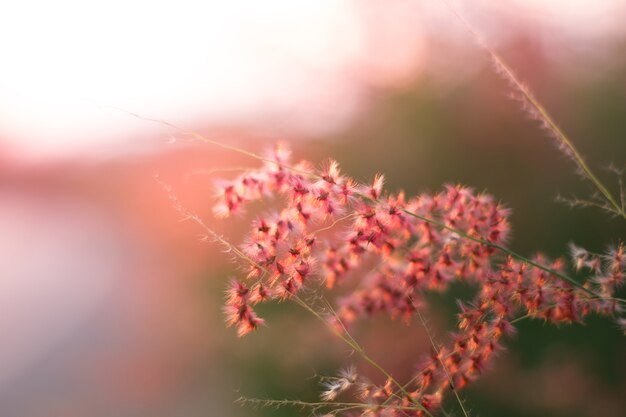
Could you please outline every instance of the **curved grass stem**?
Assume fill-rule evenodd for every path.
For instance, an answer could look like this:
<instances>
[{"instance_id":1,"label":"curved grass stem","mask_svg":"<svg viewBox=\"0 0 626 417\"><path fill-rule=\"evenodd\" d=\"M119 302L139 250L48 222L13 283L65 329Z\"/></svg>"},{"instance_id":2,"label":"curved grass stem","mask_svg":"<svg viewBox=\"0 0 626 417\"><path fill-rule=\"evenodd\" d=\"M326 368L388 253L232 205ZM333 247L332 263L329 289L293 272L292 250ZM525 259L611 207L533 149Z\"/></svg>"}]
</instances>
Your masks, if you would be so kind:
<instances>
[{"instance_id":1,"label":"curved grass stem","mask_svg":"<svg viewBox=\"0 0 626 417\"><path fill-rule=\"evenodd\" d=\"M603 206L614 214L626 219L626 213L625 209L596 175L589 166L572 141L564 132L555 121L543 105L532 93L528 87L521 82L518 76L504 60L485 40L481 35L456 9L448 0L440 0L452 13L472 36L480 47L488 53L498 73L502 75L521 96L522 100L527 104L533 116L537 118L555 139L563 153L575 163L584 177L590 182L605 199L608 207Z\"/></svg>"}]
</instances>

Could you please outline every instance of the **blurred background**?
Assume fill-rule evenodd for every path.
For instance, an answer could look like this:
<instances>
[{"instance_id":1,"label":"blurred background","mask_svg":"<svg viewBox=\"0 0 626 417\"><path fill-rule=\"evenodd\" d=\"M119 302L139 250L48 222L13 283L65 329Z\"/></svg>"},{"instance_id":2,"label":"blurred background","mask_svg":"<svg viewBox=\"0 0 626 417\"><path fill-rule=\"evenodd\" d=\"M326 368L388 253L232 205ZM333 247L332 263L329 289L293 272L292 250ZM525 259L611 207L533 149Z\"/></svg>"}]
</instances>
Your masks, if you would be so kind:
<instances>
[{"instance_id":1,"label":"blurred background","mask_svg":"<svg viewBox=\"0 0 626 417\"><path fill-rule=\"evenodd\" d=\"M212 178L198 171L253 165L254 161L193 140L174 129L132 116L128 111L171 122L257 153L278 139L290 142L296 157L318 162L333 156L357 180L369 180L378 171L386 174L390 190L437 191L447 182L460 182L495 195L513 210L513 250L526 254L564 255L570 240L597 252L626 237L626 223L594 209L574 210L554 201L557 195L587 197L591 192L550 139L510 96L511 88L493 70L491 62L442 1L426 0L219 2L28 0L0 4L0 337L0 415L8 417L79 416L305 416L297 410L259 410L232 404L238 396L314 400L320 387L314 375L331 374L346 362L355 362L367 375L377 378L318 323L287 303L261 309L270 326L241 340L222 323L221 303L227 278L237 271L217 246L203 241L198 226L181 220L153 175L171 185L183 203L236 243L241 240L248 218L218 222L212 219ZM617 192L616 178L605 169L610 163L623 168L626 160L626 6L621 0L522 0L492 1L452 2L528 84L602 178ZM625 416L626 410L626 339L610 321L592 318L586 325L556 328L537 322L520 322L519 334L489 372L462 394L475 416ZM406 379L429 344L421 328L380 317L354 331L369 353L400 379ZM454 324L455 298L469 296L473 289L459 286L443 296L433 296L428 316L441 341Z\"/></svg>"}]
</instances>

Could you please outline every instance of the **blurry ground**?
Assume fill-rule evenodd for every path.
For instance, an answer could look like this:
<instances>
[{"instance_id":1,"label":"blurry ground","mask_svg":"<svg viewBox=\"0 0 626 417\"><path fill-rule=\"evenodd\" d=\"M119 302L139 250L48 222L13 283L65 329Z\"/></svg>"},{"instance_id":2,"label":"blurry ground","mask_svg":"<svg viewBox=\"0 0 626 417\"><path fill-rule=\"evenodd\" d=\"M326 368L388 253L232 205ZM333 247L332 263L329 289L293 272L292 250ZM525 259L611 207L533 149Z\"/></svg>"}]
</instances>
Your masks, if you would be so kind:
<instances>
[{"instance_id":1,"label":"blurry ground","mask_svg":"<svg viewBox=\"0 0 626 417\"><path fill-rule=\"evenodd\" d=\"M256 410L232 405L241 394L251 397L315 399L318 386L312 375L331 372L351 359L345 348L314 321L290 305L270 306L261 312L271 326L241 340L222 324L221 301L225 281L237 270L222 257L219 247L201 241L201 231L192 223L182 223L153 176L156 171L177 192L184 204L210 220L211 181L203 176L186 177L197 170L250 164L245 158L181 140L148 153L87 162L58 162L25 167L6 159L0 169L0 416L17 416L292 416L293 410ZM513 209L513 249L527 255L539 250L553 256L564 255L569 240L595 251L626 237L626 224L595 210L572 210L553 201L557 194L587 196L590 189L574 175L572 164L557 151L549 139L507 96L509 90L470 41L459 47L430 40L431 57L420 76L404 85L368 89L368 108L344 128L319 136L281 137L292 142L296 156L319 162L332 155L355 178L366 181L377 172L385 172L390 189L404 189L410 193L439 189L445 182L460 182L494 194ZM475 415L520 417L559 416L623 416L626 409L626 340L610 321L591 319L587 325L556 329L539 323L521 322L518 336L507 343L509 348L484 377L463 394ZM500 51L529 84L607 183L616 184L601 167L626 164L626 39L615 37L590 50L556 51L531 34L507 39ZM359 327L355 334L372 354L401 379L409 377L412 365L427 349L423 332L415 322L409 327L380 318L370 327ZM430 318L442 338L453 323L454 297L466 296L472 289L456 288L448 297L435 297L436 312ZM231 127L223 128L225 141L259 151L270 136ZM214 223L236 242L246 224L236 226ZM199 131L214 131L212 126L196 126Z\"/></svg>"}]
</instances>

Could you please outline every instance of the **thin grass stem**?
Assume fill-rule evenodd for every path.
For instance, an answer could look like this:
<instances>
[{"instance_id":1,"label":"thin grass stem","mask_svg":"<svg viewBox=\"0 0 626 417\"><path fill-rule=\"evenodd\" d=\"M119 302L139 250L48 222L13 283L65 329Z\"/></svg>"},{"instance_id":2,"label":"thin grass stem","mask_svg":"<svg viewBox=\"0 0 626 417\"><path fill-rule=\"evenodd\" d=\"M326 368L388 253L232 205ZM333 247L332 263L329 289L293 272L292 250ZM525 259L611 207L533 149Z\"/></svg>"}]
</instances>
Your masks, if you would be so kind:
<instances>
[{"instance_id":1,"label":"thin grass stem","mask_svg":"<svg viewBox=\"0 0 626 417\"><path fill-rule=\"evenodd\" d=\"M440 0L451 12L474 38L479 46L488 53L498 72L521 94L524 100L531 108L534 114L554 137L565 154L571 158L581 171L583 175L604 197L613 212L618 215L626 219L626 212L623 207L590 168L572 141L557 124L542 104L532 93L529 88L522 83L517 75L505 61L485 40L478 32L457 10L448 0Z\"/></svg>"}]
</instances>

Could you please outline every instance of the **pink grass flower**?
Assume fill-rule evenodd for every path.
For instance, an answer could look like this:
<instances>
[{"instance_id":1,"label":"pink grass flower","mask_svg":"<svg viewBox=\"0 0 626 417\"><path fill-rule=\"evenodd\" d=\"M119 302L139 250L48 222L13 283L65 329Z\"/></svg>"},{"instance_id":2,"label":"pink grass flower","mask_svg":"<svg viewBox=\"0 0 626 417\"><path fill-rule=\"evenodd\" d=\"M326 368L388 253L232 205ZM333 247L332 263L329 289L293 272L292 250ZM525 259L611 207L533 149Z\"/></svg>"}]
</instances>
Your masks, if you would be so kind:
<instances>
[{"instance_id":1,"label":"pink grass flower","mask_svg":"<svg viewBox=\"0 0 626 417\"><path fill-rule=\"evenodd\" d=\"M626 255L622 244L609 250L604 256L596 256L572 244L570 248L573 270L591 272L583 288L576 287L559 276L566 272L565 261L538 255L532 259L533 264L503 255L498 249L506 246L510 234L509 211L491 196L460 185L447 185L438 193L408 198L402 192L394 194L384 191L384 177L378 174L370 185L360 185L342 174L336 161L330 160L317 170L306 160L290 166L290 152L283 144L270 151L263 166L218 185L218 202L214 209L217 216L226 217L242 210L251 203L269 196L277 196L281 205L275 213L254 220L241 248L246 259L247 279L256 281L249 286L235 280L229 285L224 310L227 324L237 327L238 336L244 336L265 323L250 307L263 302L288 299L297 294L314 279L330 289L349 283L359 286L338 300L337 315L331 318L339 332L354 322L382 313L408 321L425 306L423 294L428 291L445 291L454 280L462 280L476 285L479 290L473 300L459 303L458 328L447 343L432 355L422 360L413 385L407 388L411 399L430 411L436 410L452 385L459 390L473 381L491 365L496 353L502 350L502 339L515 334L514 319L522 314L559 325L583 321L591 312L614 317L620 326L625 327L621 306L612 296L623 284ZM402 404L406 399L391 398L395 388L388 383L383 387L362 383L359 395L374 403ZM327 382L321 399L331 401L357 381L349 371ZM410 415L421 416L424 411L418 411Z\"/></svg>"}]
</instances>

